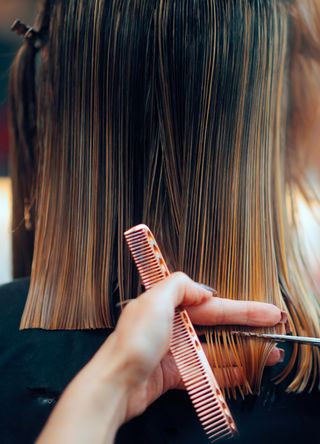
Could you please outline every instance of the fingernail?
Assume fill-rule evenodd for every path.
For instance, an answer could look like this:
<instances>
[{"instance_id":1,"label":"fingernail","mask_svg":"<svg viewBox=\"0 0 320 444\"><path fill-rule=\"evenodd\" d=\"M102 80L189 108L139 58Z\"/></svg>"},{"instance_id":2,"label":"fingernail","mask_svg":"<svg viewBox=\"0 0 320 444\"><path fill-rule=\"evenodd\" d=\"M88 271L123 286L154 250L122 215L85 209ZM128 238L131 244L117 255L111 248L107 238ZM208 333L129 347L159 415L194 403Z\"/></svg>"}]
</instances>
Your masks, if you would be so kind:
<instances>
[{"instance_id":1,"label":"fingernail","mask_svg":"<svg viewBox=\"0 0 320 444\"><path fill-rule=\"evenodd\" d=\"M288 320L288 316L286 312L285 311L281 311L281 316L280 323L284 324L287 323Z\"/></svg>"},{"instance_id":2,"label":"fingernail","mask_svg":"<svg viewBox=\"0 0 320 444\"><path fill-rule=\"evenodd\" d=\"M280 356L280 358L278 362L280 362L280 363L284 362L285 356L285 350L281 348L278 348Z\"/></svg>"},{"instance_id":3,"label":"fingernail","mask_svg":"<svg viewBox=\"0 0 320 444\"><path fill-rule=\"evenodd\" d=\"M204 289L212 293L213 296L217 295L217 291L213 288L205 284L197 282L197 284L203 288Z\"/></svg>"},{"instance_id":4,"label":"fingernail","mask_svg":"<svg viewBox=\"0 0 320 444\"><path fill-rule=\"evenodd\" d=\"M287 323L286 321L285 326L286 334L288 335L292 335L292 332L288 321Z\"/></svg>"}]
</instances>

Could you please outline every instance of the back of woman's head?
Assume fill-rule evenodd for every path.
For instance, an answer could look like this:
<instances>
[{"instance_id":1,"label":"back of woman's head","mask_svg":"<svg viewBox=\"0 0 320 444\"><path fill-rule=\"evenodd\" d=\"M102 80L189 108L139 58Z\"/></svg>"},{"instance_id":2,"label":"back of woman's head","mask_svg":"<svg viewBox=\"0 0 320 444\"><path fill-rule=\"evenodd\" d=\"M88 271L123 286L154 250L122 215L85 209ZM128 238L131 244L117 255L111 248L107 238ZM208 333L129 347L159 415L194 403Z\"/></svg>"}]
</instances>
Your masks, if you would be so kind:
<instances>
[{"instance_id":1,"label":"back of woman's head","mask_svg":"<svg viewBox=\"0 0 320 444\"><path fill-rule=\"evenodd\" d=\"M28 271L32 260L31 286L21 326L54 329L99 328L113 325L115 318L114 305L120 299L135 296L138 290L137 278L123 240L123 231L138 223L146 223L155 234L172 269L185 271L194 279L214 286L222 297L273 302L289 312L291 329L298 334L319 335L319 307L312 281L307 275L296 237L295 210L298 190L306 190L307 176L303 153L307 152L306 131L313 127L312 116L317 104L314 100L317 83L320 8L317 1L245 0L91 0L46 0L37 21L37 27L45 37L45 43L39 54L30 44L24 43L12 69L11 85L13 134L13 155L15 267L17 275ZM247 379L243 392L258 387L270 345L239 341L230 358L242 363ZM314 383L319 366L319 353L302 348L298 369L290 389L300 390ZM218 328L207 335L212 347L221 348L231 340L230 333L222 336ZM21 221L25 212L32 227L28 234ZM295 352L286 372L291 370L297 356ZM27 257L21 260L27 242Z\"/></svg>"}]
</instances>

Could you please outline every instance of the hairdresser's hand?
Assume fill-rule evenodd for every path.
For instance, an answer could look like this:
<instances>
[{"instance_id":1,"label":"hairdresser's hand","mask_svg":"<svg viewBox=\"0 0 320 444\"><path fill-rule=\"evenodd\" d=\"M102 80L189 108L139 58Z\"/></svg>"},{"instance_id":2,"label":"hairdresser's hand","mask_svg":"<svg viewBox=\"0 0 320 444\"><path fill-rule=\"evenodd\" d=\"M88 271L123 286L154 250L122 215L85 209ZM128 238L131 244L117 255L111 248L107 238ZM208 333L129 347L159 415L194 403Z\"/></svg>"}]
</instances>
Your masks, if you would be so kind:
<instances>
[{"instance_id":1,"label":"hairdresser's hand","mask_svg":"<svg viewBox=\"0 0 320 444\"><path fill-rule=\"evenodd\" d=\"M226 324L256 326L273 326L280 322L283 316L280 310L274 305L256 302L236 301L213 297L212 293L205 290L182 273L175 273L170 277L128 304L124 310L114 334L117 350L123 350L128 371L127 379L132 395L129 396L126 419L141 413L149 404L170 388L183 388L180 376L172 356L168 351L171 337L171 328L175 307L182 305L186 308L193 323L201 325L222 325ZM281 351L274 346L265 364L270 365L276 364L281 359ZM242 375L239 369L235 367L229 370L233 372L235 384L241 382ZM215 368L215 374L221 386L227 385L222 372ZM207 347L203 345L204 350L207 351Z\"/></svg>"},{"instance_id":2,"label":"hairdresser's hand","mask_svg":"<svg viewBox=\"0 0 320 444\"><path fill-rule=\"evenodd\" d=\"M149 404L170 388L183 388L180 377L172 356L168 351L170 345L172 322L175 308L180 305L184 305L190 315L192 322L201 325L233 324L255 326L272 326L281 321L281 311L273 305L255 302L235 301L213 297L212 293L205 290L182 273L177 272L128 304L120 317L116 330L109 339L109 344L105 344L96 355L95 359L100 361L98 367L105 368L107 364L104 355L104 347L113 345L112 356L116 356L122 362L120 371L124 375L125 383L128 389L128 396L125 420L142 413ZM268 358L267 364L272 365L278 362L280 358L280 350L274 347ZM238 368L232 366L230 370L234 377L234 383L241 383L242 374ZM215 374L221 386L226 385L222 372L216 369Z\"/></svg>"},{"instance_id":3,"label":"hairdresser's hand","mask_svg":"<svg viewBox=\"0 0 320 444\"><path fill-rule=\"evenodd\" d=\"M172 323L175 308L182 305L188 310L192 321L200 325L235 324L258 326L272 326L281 321L281 311L275 306L263 303L234 301L217 298L182 273L175 273L130 303L125 308L113 333L90 361L71 383L62 397L39 440L39 444L48 444L52 442L47 437L54 436L53 442L58 442L56 433L59 428L60 442L93 443L102 443L111 442L118 427L130 418L143 412L147 406L168 389L181 386L180 377L172 357L168 352L171 338ZM279 352L275 351L269 363L276 363L279 358ZM235 373L235 380L240 376ZM218 379L220 374L215 372Z\"/></svg>"}]
</instances>

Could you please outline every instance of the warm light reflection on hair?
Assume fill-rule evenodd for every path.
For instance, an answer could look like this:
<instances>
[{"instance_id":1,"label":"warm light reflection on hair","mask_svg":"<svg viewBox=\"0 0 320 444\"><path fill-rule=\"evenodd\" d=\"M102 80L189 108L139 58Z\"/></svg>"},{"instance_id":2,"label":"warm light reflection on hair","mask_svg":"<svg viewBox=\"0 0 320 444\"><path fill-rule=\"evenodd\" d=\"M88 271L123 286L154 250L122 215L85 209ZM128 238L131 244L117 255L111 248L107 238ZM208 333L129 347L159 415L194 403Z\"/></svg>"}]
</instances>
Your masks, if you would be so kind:
<instances>
[{"instance_id":1,"label":"warm light reflection on hair","mask_svg":"<svg viewBox=\"0 0 320 444\"><path fill-rule=\"evenodd\" d=\"M299 219L298 221L302 243L306 252L306 258L313 274L317 279L320 285L320 212L320 207L319 203L315 201L309 206L302 197L298 201L298 215Z\"/></svg>"},{"instance_id":2,"label":"warm light reflection on hair","mask_svg":"<svg viewBox=\"0 0 320 444\"><path fill-rule=\"evenodd\" d=\"M11 186L11 182L9 178L0 178L0 284L10 281L12 276L11 265L11 215L12 205Z\"/></svg>"}]
</instances>

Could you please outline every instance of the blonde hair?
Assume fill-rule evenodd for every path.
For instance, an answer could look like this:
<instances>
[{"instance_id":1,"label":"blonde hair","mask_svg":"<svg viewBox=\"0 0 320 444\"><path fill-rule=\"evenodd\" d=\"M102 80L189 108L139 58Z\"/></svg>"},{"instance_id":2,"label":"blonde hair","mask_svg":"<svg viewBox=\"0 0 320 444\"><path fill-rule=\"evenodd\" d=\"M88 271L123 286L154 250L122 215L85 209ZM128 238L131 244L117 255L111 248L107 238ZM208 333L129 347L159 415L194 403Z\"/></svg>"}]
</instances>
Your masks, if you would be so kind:
<instances>
[{"instance_id":1,"label":"blonde hair","mask_svg":"<svg viewBox=\"0 0 320 444\"><path fill-rule=\"evenodd\" d=\"M16 237L15 258L20 254L26 233L21 221L25 201L31 202L35 235L30 288L20 328L79 329L111 327L115 322L114 302L136 296L139 287L136 273L123 241L123 231L138 223L145 223L150 226L173 270L182 270L198 281L214 286L221 297L272 302L288 312L292 331L297 334L319 336L319 301L314 284L306 269L297 239L294 215L298 188L308 195L307 168L302 155L308 150L303 136L314 123L311 118L319 88L319 1L239 0L172 1L158 0L47 1L38 19L38 27L47 29L48 41L37 73L35 51L25 42L12 68L11 95L13 138L13 175L15 206L14 228ZM243 394L259 390L262 373L271 344L239 339L236 345L229 328L216 328L206 333L212 356L218 365L223 351L226 362L236 362L244 371L246 383L239 388ZM283 378L298 364L289 389L296 392L314 386L319 370L319 351L308 347L295 348Z\"/></svg>"}]
</instances>

